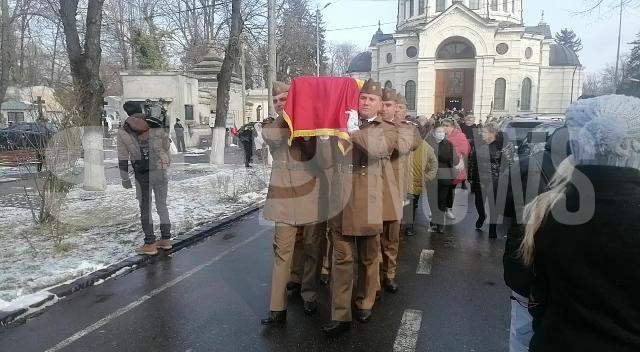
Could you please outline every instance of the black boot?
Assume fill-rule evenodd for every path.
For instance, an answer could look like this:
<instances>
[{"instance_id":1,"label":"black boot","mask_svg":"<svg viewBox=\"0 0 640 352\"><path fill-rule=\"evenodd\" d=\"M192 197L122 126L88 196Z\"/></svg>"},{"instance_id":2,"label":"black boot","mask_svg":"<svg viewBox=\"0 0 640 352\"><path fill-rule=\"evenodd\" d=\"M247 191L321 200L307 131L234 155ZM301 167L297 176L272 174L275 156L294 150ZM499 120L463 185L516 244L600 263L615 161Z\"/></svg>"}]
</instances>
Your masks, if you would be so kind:
<instances>
[{"instance_id":1,"label":"black boot","mask_svg":"<svg viewBox=\"0 0 640 352\"><path fill-rule=\"evenodd\" d=\"M497 238L497 225L495 224L490 224L489 229L489 238L493 239Z\"/></svg>"},{"instance_id":2,"label":"black boot","mask_svg":"<svg viewBox=\"0 0 640 352\"><path fill-rule=\"evenodd\" d=\"M299 283L293 282L289 282L288 284L287 282L286 288L288 292L288 294L294 296L300 294L301 290L301 284Z\"/></svg>"},{"instance_id":3,"label":"black boot","mask_svg":"<svg viewBox=\"0 0 640 352\"><path fill-rule=\"evenodd\" d=\"M270 311L269 316L266 318L261 320L261 324L267 326L281 325L285 323L286 323L286 310L282 311Z\"/></svg>"},{"instance_id":4,"label":"black boot","mask_svg":"<svg viewBox=\"0 0 640 352\"><path fill-rule=\"evenodd\" d=\"M330 277L329 274L321 274L320 277L320 281L322 285L326 286L330 285L329 284Z\"/></svg>"},{"instance_id":5,"label":"black boot","mask_svg":"<svg viewBox=\"0 0 640 352\"><path fill-rule=\"evenodd\" d=\"M303 308L305 315L306 315L310 316L313 315L317 312L318 308L318 302L316 301L304 301L303 304Z\"/></svg>"},{"instance_id":6,"label":"black boot","mask_svg":"<svg viewBox=\"0 0 640 352\"><path fill-rule=\"evenodd\" d=\"M398 286L395 280L396 279L385 279L383 283L383 285L386 291L390 292L395 294L398 290Z\"/></svg>"},{"instance_id":7,"label":"black boot","mask_svg":"<svg viewBox=\"0 0 640 352\"><path fill-rule=\"evenodd\" d=\"M339 321L332 321L322 326L322 329L324 333L330 336L335 336L350 330L351 326L351 322Z\"/></svg>"},{"instance_id":8,"label":"black boot","mask_svg":"<svg viewBox=\"0 0 640 352\"><path fill-rule=\"evenodd\" d=\"M477 229L475 230L480 230L483 226L486 219L486 217L482 216L480 216L476 222L475 228Z\"/></svg>"},{"instance_id":9,"label":"black boot","mask_svg":"<svg viewBox=\"0 0 640 352\"><path fill-rule=\"evenodd\" d=\"M361 323L366 323L370 321L372 315L372 311L370 310L358 309L356 312L356 320L357 320Z\"/></svg>"}]
</instances>

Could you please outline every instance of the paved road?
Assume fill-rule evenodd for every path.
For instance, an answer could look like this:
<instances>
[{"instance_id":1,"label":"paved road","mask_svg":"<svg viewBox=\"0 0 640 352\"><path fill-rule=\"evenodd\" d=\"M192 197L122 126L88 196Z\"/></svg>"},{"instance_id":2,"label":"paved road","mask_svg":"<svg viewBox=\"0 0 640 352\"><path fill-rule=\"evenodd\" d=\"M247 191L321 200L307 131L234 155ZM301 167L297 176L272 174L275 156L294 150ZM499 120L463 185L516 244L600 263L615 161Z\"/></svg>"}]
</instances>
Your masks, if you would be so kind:
<instances>
[{"instance_id":1,"label":"paved road","mask_svg":"<svg viewBox=\"0 0 640 352\"><path fill-rule=\"evenodd\" d=\"M22 325L0 332L0 351L263 351L395 351L412 351L412 337L418 337L414 350L443 352L458 351L498 352L508 351L509 293L502 280L501 258L504 240L491 240L471 229L476 217L470 213L463 222L452 227L451 232L456 234L431 235L422 227L415 237L402 237L399 277L400 290L396 295L384 294L375 309L372 321L368 325L354 324L354 329L339 338L326 338L319 329L329 317L328 304L328 288L322 289L320 314L310 318L303 316L300 300L291 300L287 328L263 328L258 321L268 310L268 290L270 281L272 224L260 220L262 214L254 213L201 243L168 256L162 256L130 274L78 292ZM430 274L417 275L420 255L425 249L434 251ZM420 314L422 318L419 324L409 318ZM417 335L411 335L412 321ZM459 214L464 215L466 210L459 208Z\"/></svg>"}]
</instances>

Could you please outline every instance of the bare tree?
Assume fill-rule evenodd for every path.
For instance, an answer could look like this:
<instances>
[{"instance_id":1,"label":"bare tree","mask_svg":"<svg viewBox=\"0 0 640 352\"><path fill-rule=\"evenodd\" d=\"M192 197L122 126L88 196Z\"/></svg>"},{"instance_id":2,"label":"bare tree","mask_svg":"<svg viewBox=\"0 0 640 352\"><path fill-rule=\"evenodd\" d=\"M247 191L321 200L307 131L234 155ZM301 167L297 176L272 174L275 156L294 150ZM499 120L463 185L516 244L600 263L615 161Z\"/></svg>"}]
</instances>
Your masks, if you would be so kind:
<instances>
[{"instance_id":1,"label":"bare tree","mask_svg":"<svg viewBox=\"0 0 640 352\"><path fill-rule=\"evenodd\" d=\"M225 129L229 104L229 96L233 71L238 62L240 54L240 39L243 26L241 12L241 0L232 0L231 25L230 34L222 66L217 78L218 84L217 88L216 113L215 124L212 141L212 148L210 158L210 163L220 165L224 163Z\"/></svg>"},{"instance_id":2,"label":"bare tree","mask_svg":"<svg viewBox=\"0 0 640 352\"><path fill-rule=\"evenodd\" d=\"M357 47L355 44L348 42L341 43L333 43L330 47L330 55L329 74L332 76L341 76L345 74L348 68L351 61L358 53Z\"/></svg>"},{"instance_id":3,"label":"bare tree","mask_svg":"<svg viewBox=\"0 0 640 352\"><path fill-rule=\"evenodd\" d=\"M84 171L84 188L91 190L104 190L106 183L104 169L102 131L100 120L103 100L104 87L100 77L101 49L100 39L101 35L102 9L104 0L89 0L84 25L84 43L81 45L79 32L77 26L78 0L60 0L60 7L59 11L64 31L74 88L77 98L77 112L84 128L83 141L85 166Z\"/></svg>"},{"instance_id":4,"label":"bare tree","mask_svg":"<svg viewBox=\"0 0 640 352\"><path fill-rule=\"evenodd\" d=\"M11 73L13 66L14 37L13 28L13 24L16 17L16 12L14 8L14 14L10 14L8 0L0 0L0 82L0 104L4 101L7 89L9 85Z\"/></svg>"}]
</instances>

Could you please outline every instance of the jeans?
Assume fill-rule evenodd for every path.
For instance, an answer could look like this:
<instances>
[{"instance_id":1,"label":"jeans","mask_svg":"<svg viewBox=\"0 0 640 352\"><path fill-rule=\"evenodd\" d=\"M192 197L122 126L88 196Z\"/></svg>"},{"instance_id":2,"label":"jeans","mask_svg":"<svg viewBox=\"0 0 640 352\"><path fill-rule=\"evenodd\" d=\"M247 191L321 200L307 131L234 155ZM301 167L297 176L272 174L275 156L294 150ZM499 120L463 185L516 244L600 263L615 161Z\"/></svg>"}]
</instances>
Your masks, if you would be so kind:
<instances>
[{"instance_id":1,"label":"jeans","mask_svg":"<svg viewBox=\"0 0 640 352\"><path fill-rule=\"evenodd\" d=\"M253 150L253 146L252 142L248 141L248 142L243 141L242 144L244 150L245 158L245 165L248 166L250 165L252 158Z\"/></svg>"},{"instance_id":2,"label":"jeans","mask_svg":"<svg viewBox=\"0 0 640 352\"><path fill-rule=\"evenodd\" d=\"M136 173L135 178L136 182L136 197L138 201L140 210L142 228L145 236L144 239L145 244L151 244L156 242L156 237L154 233L154 227L151 212L152 193L155 199L156 210L160 219L161 239L171 239L171 226L167 204L168 186L168 178L166 170L152 170L147 173Z\"/></svg>"},{"instance_id":3,"label":"jeans","mask_svg":"<svg viewBox=\"0 0 640 352\"><path fill-rule=\"evenodd\" d=\"M176 147L179 153L180 152L186 152L186 147L185 142L184 135L176 135Z\"/></svg>"},{"instance_id":4,"label":"jeans","mask_svg":"<svg viewBox=\"0 0 640 352\"><path fill-rule=\"evenodd\" d=\"M519 301L511 300L511 320L510 331L509 352L524 352L529 351L529 344L533 334L532 323L533 319L529 313L528 309L522 306L521 304L528 305L529 300L526 298L519 295L515 292L511 293Z\"/></svg>"}]
</instances>

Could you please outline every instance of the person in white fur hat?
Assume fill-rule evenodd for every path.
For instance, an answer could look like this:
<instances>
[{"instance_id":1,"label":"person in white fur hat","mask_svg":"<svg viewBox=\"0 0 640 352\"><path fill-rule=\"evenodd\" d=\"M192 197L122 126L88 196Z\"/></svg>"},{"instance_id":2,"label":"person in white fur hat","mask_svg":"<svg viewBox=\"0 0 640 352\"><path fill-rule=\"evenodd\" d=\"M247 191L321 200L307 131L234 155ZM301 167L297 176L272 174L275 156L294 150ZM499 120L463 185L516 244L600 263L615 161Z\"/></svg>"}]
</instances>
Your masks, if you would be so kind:
<instances>
[{"instance_id":1,"label":"person in white fur hat","mask_svg":"<svg viewBox=\"0 0 640 352\"><path fill-rule=\"evenodd\" d=\"M521 250L524 263L532 265L535 274L529 307L534 319L534 332L529 351L608 351L625 352L640 351L640 114L640 99L616 95L609 95L577 102L568 109L566 121L573 155L562 162L548 192L542 194L526 207L525 216L527 222L524 241Z\"/></svg>"}]
</instances>

